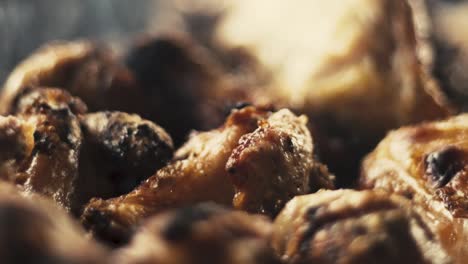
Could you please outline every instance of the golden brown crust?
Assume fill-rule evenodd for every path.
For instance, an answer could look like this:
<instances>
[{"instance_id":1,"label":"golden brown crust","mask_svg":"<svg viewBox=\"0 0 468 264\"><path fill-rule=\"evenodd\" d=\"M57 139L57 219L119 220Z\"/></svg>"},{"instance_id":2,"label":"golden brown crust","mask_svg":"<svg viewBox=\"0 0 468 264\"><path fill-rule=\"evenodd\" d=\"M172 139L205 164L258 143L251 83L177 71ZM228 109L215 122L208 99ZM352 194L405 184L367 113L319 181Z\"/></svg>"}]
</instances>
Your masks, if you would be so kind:
<instances>
[{"instance_id":1,"label":"golden brown crust","mask_svg":"<svg viewBox=\"0 0 468 264\"><path fill-rule=\"evenodd\" d=\"M124 237L128 235L129 228L139 223L143 218L166 209L183 206L205 201L211 201L249 211L264 213L273 216L281 209L285 202L296 194L303 194L311 191L309 177L313 176L327 181L313 179L314 184L318 182L324 185L313 186L313 190L330 186L332 180L330 174L314 174L314 166L319 165L313 159L313 149L311 136L305 124L305 117L297 117L287 110L283 110L273 113L249 106L233 112L223 126L216 130L194 134L185 145L176 152L173 162L159 170L155 174L129 194L109 200L94 199L88 204L82 217L83 223L99 236L118 240L115 235ZM263 128L276 140L268 142L261 138L246 149L242 137L257 136ZM272 159L258 164L262 155L255 155L257 149L259 154L265 154L262 148L272 148L268 153L273 157L277 157L276 164L272 165ZM270 175L271 166L278 166L277 174ZM248 177L248 182L241 179L244 174ZM281 139L291 138L291 144ZM257 167L248 165L258 163ZM241 153L250 149L250 153ZM284 153L286 147L290 152Z\"/></svg>"},{"instance_id":2,"label":"golden brown crust","mask_svg":"<svg viewBox=\"0 0 468 264\"><path fill-rule=\"evenodd\" d=\"M307 127L307 118L303 116L298 117L288 110L284 109L273 114L267 119L261 122L256 130L241 137L238 145L233 151L226 165L227 170L236 188L236 192L233 202L235 208L255 213L267 214L274 216L283 208L284 204L296 195L314 192L321 188L333 188L333 179L328 172L312 174L317 166L322 166L314 158L314 152L312 138ZM314 176L313 182L309 179Z\"/></svg>"},{"instance_id":3,"label":"golden brown crust","mask_svg":"<svg viewBox=\"0 0 468 264\"><path fill-rule=\"evenodd\" d=\"M455 117L442 121L407 127L391 132L365 160L362 168L360 184L362 188L382 188L393 193L402 194L412 199L413 203L432 219L432 227L439 233L444 244L454 255L459 257L468 254L465 241L466 232L463 223L468 216L467 184L468 148L468 122L468 115L460 115Z\"/></svg>"},{"instance_id":4,"label":"golden brown crust","mask_svg":"<svg viewBox=\"0 0 468 264\"><path fill-rule=\"evenodd\" d=\"M410 210L410 203L403 198L395 195L391 196L382 191L366 191L338 190L336 191L320 191L314 194L302 196L298 196L288 203L285 208L275 220L272 242L273 247L286 263L431 263L451 263L450 259L440 245L436 237L430 231L421 217Z\"/></svg>"},{"instance_id":5,"label":"golden brown crust","mask_svg":"<svg viewBox=\"0 0 468 264\"><path fill-rule=\"evenodd\" d=\"M166 209L192 204L204 201L213 201L221 204L230 205L234 194L234 189L225 170L225 165L232 151L236 146L240 137L256 128L258 120L265 117L269 113L250 107L236 111L230 116L222 127L216 130L196 134L191 137L188 142L177 151L172 162L158 171L129 194L108 200L94 199L87 205L82 216L83 224L97 236L106 239L117 242L128 239L130 228L140 222L143 218Z\"/></svg>"},{"instance_id":6,"label":"golden brown crust","mask_svg":"<svg viewBox=\"0 0 468 264\"><path fill-rule=\"evenodd\" d=\"M194 263L259 264L279 263L268 244L268 238L271 232L271 223L265 218L261 216L249 215L243 212L228 210L213 204L201 204L192 207L175 210L150 218L142 225L129 246L117 251L113 259L121 263L156 263L189 264Z\"/></svg>"},{"instance_id":7,"label":"golden brown crust","mask_svg":"<svg viewBox=\"0 0 468 264\"><path fill-rule=\"evenodd\" d=\"M62 90L37 88L30 90L25 90L15 102L15 112L18 117L29 123L33 128L33 138L34 146L30 155L26 156L11 169L12 175L8 175L8 179L23 186L27 192L37 192L52 198L59 204L68 210L76 210L80 206L76 202L76 192L75 185L78 178L78 159L82 142L82 135L78 118L75 114L82 114L86 109L82 102Z\"/></svg>"}]
</instances>

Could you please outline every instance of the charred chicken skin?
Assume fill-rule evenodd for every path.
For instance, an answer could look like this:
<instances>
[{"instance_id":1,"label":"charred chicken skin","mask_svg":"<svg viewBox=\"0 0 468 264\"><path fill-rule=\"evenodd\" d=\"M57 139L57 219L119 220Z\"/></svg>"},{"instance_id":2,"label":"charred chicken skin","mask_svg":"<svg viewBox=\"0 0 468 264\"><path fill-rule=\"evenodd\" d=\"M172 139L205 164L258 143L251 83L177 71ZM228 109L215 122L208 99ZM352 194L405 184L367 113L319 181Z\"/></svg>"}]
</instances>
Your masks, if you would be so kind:
<instances>
[{"instance_id":1,"label":"charred chicken skin","mask_svg":"<svg viewBox=\"0 0 468 264\"><path fill-rule=\"evenodd\" d=\"M80 158L80 187L83 191L81 199L84 204L94 197L107 198L115 197L129 192L149 177L157 170L165 165L173 156L173 145L171 137L159 126L134 114L129 114L121 112L97 112L82 116L81 123L84 138L84 142Z\"/></svg>"},{"instance_id":2,"label":"charred chicken skin","mask_svg":"<svg viewBox=\"0 0 468 264\"><path fill-rule=\"evenodd\" d=\"M205 201L212 201L226 205L232 205L238 209L275 215L282 205L295 195L307 193L311 190L315 190L332 186L332 178L319 162L313 161L312 142L306 126L306 118L296 116L288 110L281 110L274 113L249 106L232 112L223 126L215 130L194 134L185 145L176 152L173 161L158 171L129 194L108 200L94 199L86 206L82 219L83 223L98 237L117 242L127 239L133 227L146 217L170 208L184 206ZM261 160L255 152L268 154L272 159ZM266 171L262 171L252 163L260 162Z\"/></svg>"},{"instance_id":3,"label":"charred chicken skin","mask_svg":"<svg viewBox=\"0 0 468 264\"><path fill-rule=\"evenodd\" d=\"M430 218L430 225L440 236L443 244L458 263L463 263L468 255L466 222L468 217L468 190L467 186L468 158L468 115L464 114L446 120L401 128L391 132L363 162L360 182L361 188L381 188L390 192L404 195L412 200L415 207Z\"/></svg>"},{"instance_id":4,"label":"charred chicken skin","mask_svg":"<svg viewBox=\"0 0 468 264\"><path fill-rule=\"evenodd\" d=\"M15 114L32 128L32 137L33 147L30 153L13 163L8 164L10 173L2 176L6 179L21 185L29 192L36 192L52 198L59 204L68 210L76 210L78 206L76 198L77 192L75 186L79 176L78 167L78 159L83 139L77 114L83 114L87 109L80 100L71 96L62 90L37 88L25 90L16 100L13 108ZM25 138L30 137L26 142L31 142L29 130L23 130Z\"/></svg>"},{"instance_id":5,"label":"charred chicken skin","mask_svg":"<svg viewBox=\"0 0 468 264\"><path fill-rule=\"evenodd\" d=\"M52 198L63 207L75 214L80 214L81 207L93 197L114 197L129 191L164 165L172 156L172 140L164 130L155 124L134 115L117 112L86 114L86 106L79 100L63 90L47 88L27 88L15 99L11 109L16 116L0 117L0 138L2 154L0 156L0 175L3 179L23 186L26 192L37 192Z\"/></svg>"},{"instance_id":6,"label":"charred chicken skin","mask_svg":"<svg viewBox=\"0 0 468 264\"><path fill-rule=\"evenodd\" d=\"M366 191L338 190L336 191L320 191L314 194L299 196L290 201L276 219L273 228L272 245L285 263L387 263L452 263L450 258L441 247L436 235L432 234L423 219L411 210L410 203L402 197L381 191Z\"/></svg>"},{"instance_id":7,"label":"charred chicken skin","mask_svg":"<svg viewBox=\"0 0 468 264\"><path fill-rule=\"evenodd\" d=\"M119 263L139 263L200 264L220 263L233 264L269 264L280 263L267 242L272 230L271 222L265 217L253 215L238 211L232 211L216 205L208 203L171 211L149 218L138 230L130 245L117 251L111 259Z\"/></svg>"}]
</instances>

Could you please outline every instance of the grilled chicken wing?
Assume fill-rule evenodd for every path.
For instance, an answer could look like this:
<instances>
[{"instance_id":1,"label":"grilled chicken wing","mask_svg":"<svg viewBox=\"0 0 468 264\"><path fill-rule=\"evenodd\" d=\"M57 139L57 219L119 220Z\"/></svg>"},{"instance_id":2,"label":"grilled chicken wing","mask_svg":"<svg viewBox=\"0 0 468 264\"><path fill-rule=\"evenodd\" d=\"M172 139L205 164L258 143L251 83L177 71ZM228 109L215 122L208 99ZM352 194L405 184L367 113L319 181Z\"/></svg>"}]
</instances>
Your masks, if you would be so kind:
<instances>
[{"instance_id":1,"label":"grilled chicken wing","mask_svg":"<svg viewBox=\"0 0 468 264\"><path fill-rule=\"evenodd\" d=\"M220 129L196 134L181 148L176 153L172 162L164 167L129 194L108 200L94 199L88 204L82 217L83 223L99 237L116 241L125 240L131 232L130 228L147 216L169 208L178 207L204 201L214 201L221 204L230 205L234 202L234 207L241 209L274 215L286 201L296 194L303 194L311 190L310 184L314 185L312 190L332 186L330 174L317 175L315 170L319 163L312 160L312 141L305 125L306 117L297 117L287 110L283 110L273 113L250 107L234 111ZM255 150L270 155L271 160L263 161L255 154ZM254 162L259 162L267 172L260 171L260 167L253 166ZM258 138L252 144L248 144L249 138ZM263 183L256 187L255 183ZM311 176L318 178L310 180Z\"/></svg>"},{"instance_id":2,"label":"grilled chicken wing","mask_svg":"<svg viewBox=\"0 0 468 264\"><path fill-rule=\"evenodd\" d=\"M87 203L92 197L106 198L115 197L129 192L150 176L157 170L165 165L173 156L173 145L171 137L160 127L150 121L142 119L137 115L120 112L98 112L84 115L81 119L81 124L84 140L79 163L80 179L77 187L80 191L80 198L81 204Z\"/></svg>"},{"instance_id":3,"label":"grilled chicken wing","mask_svg":"<svg viewBox=\"0 0 468 264\"><path fill-rule=\"evenodd\" d=\"M213 204L202 204L169 212L148 219L135 236L129 246L117 251L112 259L117 263L160 263L181 264L200 263L207 264L211 263L240 264L267 264L279 263L268 244L268 238L271 232L271 223L265 218L261 216L249 215L243 212L228 210Z\"/></svg>"},{"instance_id":4,"label":"grilled chicken wing","mask_svg":"<svg viewBox=\"0 0 468 264\"><path fill-rule=\"evenodd\" d=\"M130 191L164 165L172 156L172 140L164 130L150 121L143 120L139 116L116 112L85 114L86 108L80 100L73 97L63 90L36 88L24 90L12 106L17 117L1 118L0 139L3 143L1 148L9 148L1 154L0 174L2 178L24 186L25 191L38 192L50 197L75 214L79 214L82 206L94 197L114 197Z\"/></svg>"},{"instance_id":5,"label":"grilled chicken wing","mask_svg":"<svg viewBox=\"0 0 468 264\"><path fill-rule=\"evenodd\" d=\"M33 146L32 151L15 162L8 175L2 175L7 179L23 186L26 191L37 192L52 198L58 203L68 210L76 210L78 206L76 199L77 191L75 187L78 177L78 159L83 139L77 115L83 114L87 109L82 102L62 90L36 88L38 89L25 90L13 105L14 113L32 127L32 138ZM30 128L19 132L24 132L23 137L27 138L27 142L31 142Z\"/></svg>"},{"instance_id":6,"label":"grilled chicken wing","mask_svg":"<svg viewBox=\"0 0 468 264\"><path fill-rule=\"evenodd\" d=\"M337 185L347 186L357 178L349 172L358 170L359 161L385 134L387 130L411 123L445 116L446 112L431 96L442 102L440 92L421 67L416 56L416 44L411 12L405 0L345 0L322 1L299 0L292 3L281 1L272 2L267 0L255 1L242 0L230 4L218 29L218 36L226 45L247 47L272 74L271 85L279 88L269 90L270 95L278 95L273 101L308 115L313 122L323 159L337 175Z\"/></svg>"},{"instance_id":7,"label":"grilled chicken wing","mask_svg":"<svg viewBox=\"0 0 468 264\"><path fill-rule=\"evenodd\" d=\"M468 161L468 115L460 115L444 121L423 124L399 129L390 133L365 160L362 166L360 185L364 188L381 188L393 193L399 193L412 199L414 205L431 220L431 227L439 233L444 246L459 263L463 263L468 255L468 233L467 229L468 207L468 187L467 183Z\"/></svg>"},{"instance_id":8,"label":"grilled chicken wing","mask_svg":"<svg viewBox=\"0 0 468 264\"><path fill-rule=\"evenodd\" d=\"M272 239L272 245L285 263L441 263L451 263L450 259L440 245L435 235L431 233L422 218L411 210L409 202L402 197L395 195L389 195L382 191L366 191L338 190L336 191L321 191L310 195L298 196L288 203L275 221Z\"/></svg>"},{"instance_id":9,"label":"grilled chicken wing","mask_svg":"<svg viewBox=\"0 0 468 264\"><path fill-rule=\"evenodd\" d=\"M232 151L236 147L241 136L254 130L258 121L266 117L269 113L267 112L248 107L233 113L220 129L201 133L193 135L186 144L177 151L172 162L158 171L151 177L127 195L107 200L93 199L86 207L82 217L83 224L97 236L117 243L127 239L131 231L131 227L138 223L142 218L163 210L204 201L214 201L221 204L230 205L234 193L234 189L225 170L226 163Z\"/></svg>"},{"instance_id":10,"label":"grilled chicken wing","mask_svg":"<svg viewBox=\"0 0 468 264\"><path fill-rule=\"evenodd\" d=\"M313 142L307 126L307 120L306 116L297 117L288 110L280 110L265 120L260 122L256 130L241 137L238 145L233 151L226 165L226 169L232 180L236 191L233 202L234 207L251 212L266 214L274 216L283 208L284 204L296 195L316 191L321 188L333 188L333 183L325 167L314 159Z\"/></svg>"},{"instance_id":11,"label":"grilled chicken wing","mask_svg":"<svg viewBox=\"0 0 468 264\"><path fill-rule=\"evenodd\" d=\"M17 67L10 75L5 84L0 97L0 113L9 114L13 113L12 105L19 94L28 87L35 87L39 86L56 87L64 89L83 100L92 111L103 110L119 110L133 112L142 112L141 103L143 98L132 75L115 57L108 49L86 41L47 44L21 63Z\"/></svg>"},{"instance_id":12,"label":"grilled chicken wing","mask_svg":"<svg viewBox=\"0 0 468 264\"><path fill-rule=\"evenodd\" d=\"M67 215L62 209L57 207L53 202L34 194L27 197L22 196L20 191L12 185L1 181L0 186L0 258L2 262L7 264L20 263L71 263L75 264L108 263L105 259L108 256L106 250L96 243L86 237L84 230Z\"/></svg>"}]
</instances>

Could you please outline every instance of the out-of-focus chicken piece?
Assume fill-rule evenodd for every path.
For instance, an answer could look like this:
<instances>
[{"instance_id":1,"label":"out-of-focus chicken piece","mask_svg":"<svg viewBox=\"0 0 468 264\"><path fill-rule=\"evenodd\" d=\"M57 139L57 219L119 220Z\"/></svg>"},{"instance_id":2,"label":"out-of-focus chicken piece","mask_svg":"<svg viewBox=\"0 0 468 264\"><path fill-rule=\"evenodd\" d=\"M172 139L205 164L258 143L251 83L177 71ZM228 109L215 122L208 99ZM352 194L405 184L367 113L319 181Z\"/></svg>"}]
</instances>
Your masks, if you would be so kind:
<instances>
[{"instance_id":1,"label":"out-of-focus chicken piece","mask_svg":"<svg viewBox=\"0 0 468 264\"><path fill-rule=\"evenodd\" d=\"M428 65L429 69L440 83L441 87L448 96L450 100L464 111L468 110L468 78L465 70L468 65L468 28L468 3L464 1L424 0L411 0L413 12L421 15L415 16L417 25L424 25L416 31L423 34L420 38L428 44L422 47L423 52L429 50L429 58Z\"/></svg>"},{"instance_id":2,"label":"out-of-focus chicken piece","mask_svg":"<svg viewBox=\"0 0 468 264\"><path fill-rule=\"evenodd\" d=\"M236 110L230 115L225 124L218 129L193 135L183 147L176 152L174 160L155 174L129 194L109 200L94 199L87 205L82 219L85 225L99 237L111 238L115 235L128 234L130 227L134 226L144 218L168 208L178 207L205 201L211 201L232 206L234 198L234 208L274 215L286 201L296 194L303 194L313 190L331 185L331 175L315 174L318 164L313 161L312 141L305 125L306 117L297 117L287 110L283 110L273 113L250 107ZM265 161L260 158L268 153L275 160ZM249 137L257 138L252 145L247 144ZM255 155L255 148L261 152ZM284 153L285 147L290 152ZM271 145L266 144L269 138ZM263 131L267 137L263 139ZM252 165L259 162L257 166Z\"/></svg>"},{"instance_id":3,"label":"out-of-focus chicken piece","mask_svg":"<svg viewBox=\"0 0 468 264\"><path fill-rule=\"evenodd\" d=\"M0 182L0 258L2 262L7 264L12 263L69 263L78 264L107 263L106 257L108 256L106 250L93 241L86 237L84 230L68 216L66 212L56 206L53 202L38 195L32 194L28 197L24 197L16 187L5 182Z\"/></svg>"},{"instance_id":4,"label":"out-of-focus chicken piece","mask_svg":"<svg viewBox=\"0 0 468 264\"><path fill-rule=\"evenodd\" d=\"M373 148L387 130L406 124L446 116L446 111L438 103L443 101L442 96L434 83L425 73L418 61L415 48L416 42L410 8L405 0L339 0L325 1L296 0L293 5L289 2L264 0L254 1L243 0L232 2L218 29L218 38L229 46L247 47L273 75L272 86L278 88L270 91L278 103L307 114L316 126L323 159L337 176L338 185L348 185L356 179L350 172L357 171L359 162L363 155Z\"/></svg>"},{"instance_id":5,"label":"out-of-focus chicken piece","mask_svg":"<svg viewBox=\"0 0 468 264\"><path fill-rule=\"evenodd\" d=\"M441 263L451 263L450 258L442 248L437 238L428 228L423 218L411 211L410 203L402 197L395 195L390 195L382 191L366 191L338 190L336 191L321 191L310 195L298 196L288 203L276 219L273 228L272 245L285 263Z\"/></svg>"},{"instance_id":6,"label":"out-of-focus chicken piece","mask_svg":"<svg viewBox=\"0 0 468 264\"><path fill-rule=\"evenodd\" d=\"M225 117L225 107L231 103L242 99L243 95L238 95L233 92L225 96L227 84L224 80L221 67L211 56L209 52L195 42L182 36L157 36L143 38L130 49L125 59L126 64L142 86L148 98L152 98L152 107L147 114L152 117L162 126L166 128L173 137L176 143L180 143L184 141L190 130L205 130L212 129L222 124Z\"/></svg>"},{"instance_id":7,"label":"out-of-focus chicken piece","mask_svg":"<svg viewBox=\"0 0 468 264\"><path fill-rule=\"evenodd\" d=\"M153 263L184 264L199 263L207 264L211 263L240 264L268 264L279 263L268 243L268 238L271 232L271 223L265 218L261 216L249 215L243 212L228 210L213 204L202 204L169 212L148 219L133 239L130 245L116 252L111 260L115 263Z\"/></svg>"},{"instance_id":8,"label":"out-of-focus chicken piece","mask_svg":"<svg viewBox=\"0 0 468 264\"><path fill-rule=\"evenodd\" d=\"M251 212L266 214L274 216L282 209L285 204L296 195L314 192L321 188L333 188L333 180L326 168L314 159L314 146L311 135L307 127L307 118L303 116L297 117L288 110L284 109L275 113L265 120L259 123L259 127L254 131L241 137L239 144L234 150L227 163L226 168L235 186L236 192L233 202L234 207Z\"/></svg>"},{"instance_id":9,"label":"out-of-focus chicken piece","mask_svg":"<svg viewBox=\"0 0 468 264\"><path fill-rule=\"evenodd\" d=\"M41 86L62 88L83 100L92 111L101 110L118 110L132 112L141 112L142 101L143 97L140 92L132 75L124 66L119 64L117 59L108 48L85 41L54 43L46 45L21 63L17 67L10 75L5 84L0 97L0 113L9 114L13 111L12 106L17 96L28 87L36 87Z\"/></svg>"},{"instance_id":10,"label":"out-of-focus chicken piece","mask_svg":"<svg viewBox=\"0 0 468 264\"><path fill-rule=\"evenodd\" d=\"M86 207L82 217L83 224L98 237L119 243L128 239L133 227L144 218L150 215L163 210L187 205L205 201L213 201L221 204L230 205L234 194L234 189L225 168L227 160L238 143L241 136L256 129L258 121L267 117L269 113L252 107L246 107L231 114L224 125L218 129L192 135L188 142L177 151L172 162L158 171L151 177L127 195L107 200L93 199Z\"/></svg>"},{"instance_id":11,"label":"out-of-focus chicken piece","mask_svg":"<svg viewBox=\"0 0 468 264\"><path fill-rule=\"evenodd\" d=\"M150 121L142 119L137 115L120 112L98 112L83 116L81 120L84 142L80 157L80 184L79 188L82 192L82 199L85 204L93 197L106 198L115 197L129 192L167 163L173 156L173 145L171 137L160 127Z\"/></svg>"},{"instance_id":12,"label":"out-of-focus chicken piece","mask_svg":"<svg viewBox=\"0 0 468 264\"><path fill-rule=\"evenodd\" d=\"M468 167L468 115L461 115L444 121L423 124L411 127L405 127L391 132L365 160L362 167L360 184L362 188L381 188L390 192L404 195L412 199L414 206L431 219L430 225L440 236L444 246L459 263L465 262L468 255Z\"/></svg>"},{"instance_id":13,"label":"out-of-focus chicken piece","mask_svg":"<svg viewBox=\"0 0 468 264\"><path fill-rule=\"evenodd\" d=\"M47 89L37 88L24 91L20 97L16 100L13 108L17 117L27 122L26 128L19 132L23 132L23 136L17 135L17 137L24 137L28 145L32 141L33 147L31 152L12 163L6 164L9 168L9 172L1 176L10 181L22 185L27 192L38 192L53 199L68 210L76 210L78 206L76 199L77 191L75 187L78 177L78 159L82 142L82 135L77 115L83 114L87 109L80 100L59 89ZM17 142L19 147L22 142Z\"/></svg>"},{"instance_id":14,"label":"out-of-focus chicken piece","mask_svg":"<svg viewBox=\"0 0 468 264\"><path fill-rule=\"evenodd\" d=\"M7 179L16 172L15 168L17 168L18 164L25 159L30 156L34 146L34 139L33 137L34 127L30 124L16 117L12 116L4 117L0 115L0 179Z\"/></svg>"}]
</instances>

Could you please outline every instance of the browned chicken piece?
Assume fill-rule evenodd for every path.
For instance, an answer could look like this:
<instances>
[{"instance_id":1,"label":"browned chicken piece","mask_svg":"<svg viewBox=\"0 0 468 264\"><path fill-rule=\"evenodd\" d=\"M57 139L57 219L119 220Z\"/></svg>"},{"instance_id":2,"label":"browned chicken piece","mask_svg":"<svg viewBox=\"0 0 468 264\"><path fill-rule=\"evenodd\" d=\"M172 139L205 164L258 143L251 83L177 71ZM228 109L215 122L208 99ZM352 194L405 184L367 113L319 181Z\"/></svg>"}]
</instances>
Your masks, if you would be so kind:
<instances>
[{"instance_id":1,"label":"browned chicken piece","mask_svg":"<svg viewBox=\"0 0 468 264\"><path fill-rule=\"evenodd\" d=\"M86 206L82 218L83 224L97 237L112 242L119 243L128 239L133 227L145 217L163 210L204 201L213 201L221 204L230 205L234 194L234 189L225 168L226 163L233 150L237 145L241 136L256 129L258 121L267 117L270 113L251 107L247 107L233 112L221 128L192 135L188 142L177 151L172 162L158 171L129 194L108 200L94 199Z\"/></svg>"},{"instance_id":2,"label":"browned chicken piece","mask_svg":"<svg viewBox=\"0 0 468 264\"><path fill-rule=\"evenodd\" d=\"M417 25L423 25L417 30L421 32L422 38L426 43L421 49L429 59L428 63L429 69L440 83L441 86L452 102L464 111L468 110L468 78L465 70L468 65L468 31L467 27L468 23L468 3L464 1L426 0L411 0L414 13L419 14L416 18Z\"/></svg>"},{"instance_id":3,"label":"browned chicken piece","mask_svg":"<svg viewBox=\"0 0 468 264\"><path fill-rule=\"evenodd\" d=\"M437 238L428 228L424 219L411 210L409 201L400 196L392 195L382 191L369 191L337 190L335 191L320 191L314 194L299 196L290 201L275 220L273 229L272 244L277 253L285 263L317 263L322 264L331 263L451 263L451 259L442 248Z\"/></svg>"},{"instance_id":4,"label":"browned chicken piece","mask_svg":"<svg viewBox=\"0 0 468 264\"><path fill-rule=\"evenodd\" d=\"M373 148L388 130L412 123L446 116L446 110L438 104L444 102L443 97L433 80L427 76L416 55L416 44L411 11L406 0L333 0L329 1L315 0L299 0L293 5L286 1L258 0L254 2L245 0L228 3L226 13L217 30L218 38L229 47L245 47L257 57L261 64L272 72L271 86L276 87L269 92L279 104L308 115L313 122L317 141L324 161L337 176L337 185L348 186L356 181L360 159Z\"/></svg>"},{"instance_id":5,"label":"browned chicken piece","mask_svg":"<svg viewBox=\"0 0 468 264\"><path fill-rule=\"evenodd\" d=\"M52 198L59 204L68 210L76 210L79 206L76 202L77 191L75 187L78 177L78 159L82 142L82 135L77 115L85 113L86 108L82 102L62 90L56 89L38 89L25 90L15 102L13 109L18 118L26 121L33 131L32 138L34 145L31 152L15 162L7 164L10 173L3 176L8 180L23 186L26 192L37 192ZM29 128L22 131L28 143L31 139Z\"/></svg>"},{"instance_id":6,"label":"browned chicken piece","mask_svg":"<svg viewBox=\"0 0 468 264\"><path fill-rule=\"evenodd\" d=\"M61 88L80 98L87 104L91 111L104 110L117 110L133 112L140 112L143 97L140 92L132 75L124 66L119 64L118 60L108 48L85 41L77 41L75 42L53 43L41 48L21 63L17 67L10 75L5 84L0 97L0 113L9 114L13 111L12 106L17 96L28 87L44 86Z\"/></svg>"},{"instance_id":7,"label":"browned chicken piece","mask_svg":"<svg viewBox=\"0 0 468 264\"><path fill-rule=\"evenodd\" d=\"M231 211L213 204L201 204L195 206L172 211L158 215L147 220L133 239L130 245L116 252L111 259L111 263L155 263L178 264L208 264L212 263L237 264L267 264L280 263L275 257L273 251L267 242L272 229L271 224L266 218L237 211Z\"/></svg>"},{"instance_id":8,"label":"browned chicken piece","mask_svg":"<svg viewBox=\"0 0 468 264\"><path fill-rule=\"evenodd\" d=\"M234 184L236 192L233 201L233 207L255 213L260 213L275 216L283 207L285 203L297 195L316 191L321 188L333 188L333 181L326 168L314 159L314 146L312 138L307 126L307 118L303 116L297 117L288 110L284 109L277 112L265 120L260 122L256 130L241 137L238 145L233 151L227 163L226 168Z\"/></svg>"},{"instance_id":9,"label":"browned chicken piece","mask_svg":"<svg viewBox=\"0 0 468 264\"><path fill-rule=\"evenodd\" d=\"M360 182L362 188L381 188L390 192L404 195L411 199L416 207L431 220L430 225L440 236L444 246L453 257L460 263L464 263L468 254L468 184L468 115L460 115L444 121L423 124L399 129L390 133L365 160L362 166L361 178Z\"/></svg>"},{"instance_id":10,"label":"browned chicken piece","mask_svg":"<svg viewBox=\"0 0 468 264\"><path fill-rule=\"evenodd\" d=\"M81 120L84 142L80 157L80 186L76 188L82 190L82 200L85 204L93 197L108 198L118 196L129 192L167 163L173 156L173 145L171 137L160 127L150 121L142 119L137 115L120 112L98 112L83 116Z\"/></svg>"},{"instance_id":11,"label":"browned chicken piece","mask_svg":"<svg viewBox=\"0 0 468 264\"><path fill-rule=\"evenodd\" d=\"M98 237L117 242L127 239L131 232L131 228L137 224L144 218L166 209L183 206L205 201L213 201L221 204L232 205L239 209L262 212L273 215L280 205L296 194L303 194L311 190L309 185L313 183L313 190L331 186L331 175L315 175L314 167L319 165L312 160L312 141L305 125L306 117L297 117L287 110L283 110L273 113L252 107L246 107L239 110L234 110L223 126L218 129L193 135L186 144L177 151L172 162L147 180L129 194L108 200L94 199L86 206L82 219L83 223ZM242 144L247 147L246 140L253 131L253 137L258 137L258 147L270 147L269 155L277 160L262 161L252 152L256 146L251 145L244 154L242 150ZM267 172L273 172L272 176L259 170L260 168L249 165L249 157L255 162L261 161ZM266 143L262 137L262 129L272 141L270 146L261 145ZM249 178L244 178L233 170L238 165L240 173L243 169ZM229 158L235 159L238 154L243 156L227 165ZM274 152L281 152L287 147L289 152L275 155ZM267 195L264 199L254 194L256 192ZM263 183L258 189L253 188L256 182ZM253 207L245 203L248 201L256 202ZM272 195L272 191L279 191L277 195ZM318 178L310 180L311 175ZM243 134L246 138L241 141ZM277 167L277 171L270 169ZM288 127L293 129L286 131Z\"/></svg>"},{"instance_id":12,"label":"browned chicken piece","mask_svg":"<svg viewBox=\"0 0 468 264\"><path fill-rule=\"evenodd\" d=\"M21 263L46 263L57 264L67 263L78 264L107 263L106 257L108 256L106 250L95 242L86 237L84 230L68 216L66 212L56 206L53 202L38 195L34 194L28 197L22 196L17 188L5 182L0 182L0 256L1 262L6 264Z\"/></svg>"},{"instance_id":13,"label":"browned chicken piece","mask_svg":"<svg viewBox=\"0 0 468 264\"><path fill-rule=\"evenodd\" d=\"M57 202L76 215L81 214L82 206L94 197L110 198L129 192L141 182L167 163L171 159L173 150L171 138L163 129L151 122L134 115L118 112L86 114L86 107L80 100L72 97L65 90L35 88L23 90L11 107L16 116L2 119L0 125L0 141L4 143L0 148L9 148L0 157L0 177L24 186L27 192L37 192L53 198ZM11 136L14 131L19 132L13 137Z\"/></svg>"}]
</instances>

